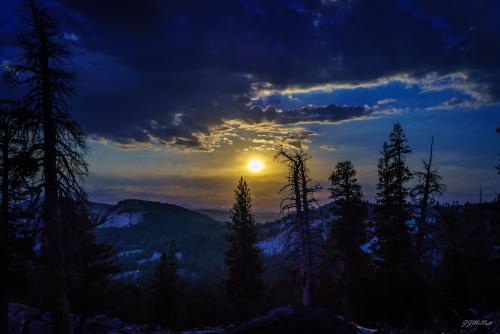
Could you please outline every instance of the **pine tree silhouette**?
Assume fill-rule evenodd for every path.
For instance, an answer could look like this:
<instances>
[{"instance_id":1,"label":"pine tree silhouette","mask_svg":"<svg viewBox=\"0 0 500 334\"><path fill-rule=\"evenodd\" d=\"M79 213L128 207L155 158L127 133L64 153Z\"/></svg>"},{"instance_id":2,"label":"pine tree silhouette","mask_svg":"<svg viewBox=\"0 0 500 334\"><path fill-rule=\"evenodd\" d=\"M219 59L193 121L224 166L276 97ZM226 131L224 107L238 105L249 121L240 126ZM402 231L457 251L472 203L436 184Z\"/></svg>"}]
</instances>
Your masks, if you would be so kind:
<instances>
[{"instance_id":1,"label":"pine tree silhouette","mask_svg":"<svg viewBox=\"0 0 500 334\"><path fill-rule=\"evenodd\" d=\"M411 287L415 279L414 274L417 264L409 231L406 220L410 218L409 205L407 201L408 190L405 185L410 180L412 175L406 163L406 155L411 152L400 124L396 123L389 137L389 142L384 142L378 166L379 181L377 185L377 200L375 234L377 241L374 245L374 252L378 259L380 291L384 300L382 304L386 309L382 312L392 321L404 323L410 315L411 306L414 302Z\"/></svg>"},{"instance_id":2,"label":"pine tree silhouette","mask_svg":"<svg viewBox=\"0 0 500 334\"><path fill-rule=\"evenodd\" d=\"M332 211L334 218L329 236L322 251L322 260L320 271L321 293L328 305L328 299L339 302L332 305L338 307L340 312L352 318L361 314L364 296L363 291L368 273L369 261L367 254L362 251L361 246L367 238L364 220L367 214L367 209L364 203L361 188L357 181L355 168L350 161L341 161L336 166L329 178L331 186L329 189L333 200Z\"/></svg>"},{"instance_id":3,"label":"pine tree silhouette","mask_svg":"<svg viewBox=\"0 0 500 334\"><path fill-rule=\"evenodd\" d=\"M178 319L177 319L180 296L180 280L177 271L176 245L175 241L171 241L168 253L162 253L156 268L150 289L149 312L153 322L160 325L171 328L176 328L178 324Z\"/></svg>"},{"instance_id":4,"label":"pine tree silhouette","mask_svg":"<svg viewBox=\"0 0 500 334\"><path fill-rule=\"evenodd\" d=\"M241 177L234 194L235 202L230 212L231 221L228 225L229 232L226 237L228 244L228 248L225 253L225 262L228 269L228 277L225 282L228 296L237 310L238 316L241 320L245 319L252 315L256 310L256 304L262 293L263 285L261 277L263 270L261 256L261 252L257 245L257 231L252 211L252 203L250 191L245 180Z\"/></svg>"},{"instance_id":5,"label":"pine tree silhouette","mask_svg":"<svg viewBox=\"0 0 500 334\"><path fill-rule=\"evenodd\" d=\"M80 317L78 328L78 333L86 333L86 329L87 319L92 309L98 307L97 303L101 302L109 291L111 275L116 274L122 271L122 267L115 263L116 256L116 252L114 248L107 244L99 243L96 238L94 229L103 224L105 221L104 217L92 215L89 211L88 205L85 201L77 202L70 202L64 201L61 206L62 210L62 217L73 224L72 233L69 237L73 245L72 252L73 264L71 268L71 273L74 278L71 282L71 288L72 304Z\"/></svg>"}]
</instances>

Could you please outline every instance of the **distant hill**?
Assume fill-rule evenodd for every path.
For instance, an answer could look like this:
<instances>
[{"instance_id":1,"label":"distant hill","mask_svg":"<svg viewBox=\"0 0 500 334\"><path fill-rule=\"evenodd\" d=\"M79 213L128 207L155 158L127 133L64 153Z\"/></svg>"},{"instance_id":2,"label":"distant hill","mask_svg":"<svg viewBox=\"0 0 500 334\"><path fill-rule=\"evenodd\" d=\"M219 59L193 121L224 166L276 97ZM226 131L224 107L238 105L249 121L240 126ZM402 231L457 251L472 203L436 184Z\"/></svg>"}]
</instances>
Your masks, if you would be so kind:
<instances>
[{"instance_id":1,"label":"distant hill","mask_svg":"<svg viewBox=\"0 0 500 334\"><path fill-rule=\"evenodd\" d=\"M91 202L89 203L91 211L91 212L95 214L101 214L105 212L114 206L115 205L105 203Z\"/></svg>"},{"instance_id":2,"label":"distant hill","mask_svg":"<svg viewBox=\"0 0 500 334\"><path fill-rule=\"evenodd\" d=\"M172 240L176 242L178 251L177 255L183 275L194 278L223 275L224 267L223 254L225 245L224 236L226 232L225 225L204 214L171 204L138 200L125 200L113 205L104 205L97 203L91 203L91 208L93 212L105 218L105 223L97 228L95 232L99 241L111 244L116 248L119 262L125 267L126 271L121 277L135 277L142 276L141 273L149 273L162 252L167 251Z\"/></svg>"},{"instance_id":3,"label":"distant hill","mask_svg":"<svg viewBox=\"0 0 500 334\"><path fill-rule=\"evenodd\" d=\"M90 203L92 213L104 217L104 224L95 230L98 240L112 245L117 249L117 261L124 266L125 271L115 278L140 280L151 273L162 252L166 252L172 240L176 242L181 273L186 279L204 279L215 278L220 279L225 273L224 262L225 236L227 229L225 222L229 221L229 212L222 210L192 210L176 205L132 199L119 202L115 205L96 203ZM267 260L283 254L286 242L282 228L283 220L278 218L276 214L271 213L257 214L256 218L258 223L259 244ZM321 215L328 216L329 208L324 206L320 211Z\"/></svg>"}]
</instances>

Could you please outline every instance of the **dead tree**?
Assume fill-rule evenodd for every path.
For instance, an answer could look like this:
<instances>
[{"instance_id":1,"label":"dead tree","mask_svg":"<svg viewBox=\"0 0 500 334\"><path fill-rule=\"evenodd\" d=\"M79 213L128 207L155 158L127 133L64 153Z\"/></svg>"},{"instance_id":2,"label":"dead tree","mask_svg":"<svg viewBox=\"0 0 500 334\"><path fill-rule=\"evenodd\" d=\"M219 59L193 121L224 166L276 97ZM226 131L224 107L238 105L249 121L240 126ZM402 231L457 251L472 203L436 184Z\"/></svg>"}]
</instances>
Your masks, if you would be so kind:
<instances>
[{"instance_id":1,"label":"dead tree","mask_svg":"<svg viewBox=\"0 0 500 334\"><path fill-rule=\"evenodd\" d=\"M285 226L288 244L288 248L291 253L298 256L299 260L298 272L299 272L302 290L302 302L304 306L310 306L312 303L312 289L315 278L315 270L319 241L321 234L318 227L314 226L314 208L318 206L317 202L313 195L321 188L318 186L312 186L307 161L311 158L301 147L294 150L288 151L281 147L275 157L275 158L288 167L288 171L287 184L279 191L288 194L282 201L281 208L281 212L287 215Z\"/></svg>"},{"instance_id":2,"label":"dead tree","mask_svg":"<svg viewBox=\"0 0 500 334\"><path fill-rule=\"evenodd\" d=\"M50 278L52 296L51 300L54 323L54 332L63 334L72 333L68 298L69 276L69 246L64 236L68 225L62 220L60 204L63 199L83 200L86 196L80 185L80 177L87 173L87 166L84 157L86 150L85 138L79 127L69 115L67 100L73 91L71 84L74 75L67 70L66 61L69 54L62 38L62 33L56 21L49 17L45 10L37 6L34 1L29 1L26 6L29 13L23 20L27 28L13 44L23 51L22 57L17 64L12 65L7 69L8 79L14 88L19 86L24 94L23 103L31 116L26 122L35 141L33 152L40 170L38 187L43 194L41 205L44 231L44 245L47 257L47 265Z\"/></svg>"},{"instance_id":3,"label":"dead tree","mask_svg":"<svg viewBox=\"0 0 500 334\"><path fill-rule=\"evenodd\" d=\"M423 251L423 242L426 231L426 227L430 206L432 205L433 195L442 193L445 189L445 185L441 183L442 178L437 169L433 168L433 151L434 137L432 137L430 151L428 160L422 160L423 169L414 173L417 180L417 183L411 191L411 195L416 201L419 211L419 215L417 219L417 225L418 229L416 239L416 250L418 258L421 259Z\"/></svg>"}]
</instances>

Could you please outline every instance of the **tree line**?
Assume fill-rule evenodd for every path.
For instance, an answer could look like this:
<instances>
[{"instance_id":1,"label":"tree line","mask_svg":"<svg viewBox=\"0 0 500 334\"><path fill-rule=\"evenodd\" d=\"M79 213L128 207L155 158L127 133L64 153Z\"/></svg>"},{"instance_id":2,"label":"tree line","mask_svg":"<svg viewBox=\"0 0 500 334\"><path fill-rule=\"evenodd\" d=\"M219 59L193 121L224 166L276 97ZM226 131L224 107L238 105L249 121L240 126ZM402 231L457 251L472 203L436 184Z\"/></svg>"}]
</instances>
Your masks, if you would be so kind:
<instances>
[{"instance_id":1,"label":"tree line","mask_svg":"<svg viewBox=\"0 0 500 334\"><path fill-rule=\"evenodd\" d=\"M499 309L499 301L495 298L500 292L500 264L498 250L500 219L500 202L459 205L441 205L436 199L446 189L438 169L434 164L434 138L430 139L429 157L423 160L420 168L414 171L408 166L407 158L411 151L401 125L396 123L379 153L376 203L372 204L365 200L353 163L348 160L338 162L329 177L331 203L326 214L318 204L314 195L321 187L312 183L307 162L311 157L299 143L295 149L279 148L274 158L287 166L286 182L282 190L283 233L286 241L285 253L292 259L290 274L294 282L290 293L295 295L293 301L306 307L317 306L329 307L350 319L373 325L389 324L400 327L427 328L446 325L459 326L462 320L479 313ZM227 287L230 294L240 296L233 299L233 304L249 316L248 304L258 305L264 285L259 283L262 275L262 259L255 235L255 224L250 212L251 202L246 183L241 178L235 196L237 208L247 208L237 213L230 225L230 250L226 255L230 273ZM239 276L240 268L246 268L245 275ZM236 286L240 294L233 291Z\"/></svg>"}]
</instances>

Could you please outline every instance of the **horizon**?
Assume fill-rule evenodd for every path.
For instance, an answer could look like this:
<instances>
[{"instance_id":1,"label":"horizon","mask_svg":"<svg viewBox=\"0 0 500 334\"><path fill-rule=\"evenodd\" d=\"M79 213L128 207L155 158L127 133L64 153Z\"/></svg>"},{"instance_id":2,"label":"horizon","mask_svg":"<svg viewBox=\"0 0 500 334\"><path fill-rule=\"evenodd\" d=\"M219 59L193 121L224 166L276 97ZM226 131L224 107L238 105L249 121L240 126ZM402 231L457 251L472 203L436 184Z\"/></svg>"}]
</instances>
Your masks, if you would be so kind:
<instances>
[{"instance_id":1,"label":"horizon","mask_svg":"<svg viewBox=\"0 0 500 334\"><path fill-rule=\"evenodd\" d=\"M161 201L151 200L139 198L127 198L114 202L105 202L90 200L89 201L90 204L101 204L113 206L117 205L121 202L132 200L142 201L163 204L173 205L187 209L193 211L209 211L224 212L229 213L230 207L194 207L187 203L179 204ZM435 205L452 205L459 204L457 205L475 204L486 203L495 201L495 198L490 201L483 198L482 203L480 200L476 201L467 201L463 202L455 201L441 201L437 200ZM255 209L251 211L256 214L280 214L279 209L278 211L262 210L255 210ZM332 202L326 202L324 203L319 203L319 208L329 205ZM368 205L376 205L376 202L367 200Z\"/></svg>"},{"instance_id":2,"label":"horizon","mask_svg":"<svg viewBox=\"0 0 500 334\"><path fill-rule=\"evenodd\" d=\"M324 187L318 198L323 205L328 202L328 177L337 161L352 160L367 200L375 201L378 154L394 123L401 122L412 151L408 162L412 170L418 169L428 154L431 137L435 136L435 162L448 189L438 201L476 202L482 185L484 201L493 199L500 186L496 170L500 137L494 132L500 120L499 64L500 44L494 36L500 31L496 19L500 6L492 2L487 4L488 10L474 4L456 3L453 10L445 6L430 6L420 2L398 1L379 4L343 1L239 2L232 5L146 2L140 6L66 0L40 0L61 23L63 39L72 52L69 65L77 75L75 86L77 94L70 99L71 114L81 126L88 140L90 174L83 183L90 200L110 203L131 197L202 208L227 208L231 206L234 190L241 175L248 181L257 211L278 211L281 197L278 191L285 183L285 168L272 160L277 145L291 145L299 138L310 149L312 181ZM21 25L18 16L23 10L20 0L0 4L0 59L4 72L20 53L10 45ZM247 166L251 159L258 159L262 169L252 171ZM111 19L102 13L119 8L121 15ZM2 81L0 90L6 97L10 88Z\"/></svg>"}]
</instances>

